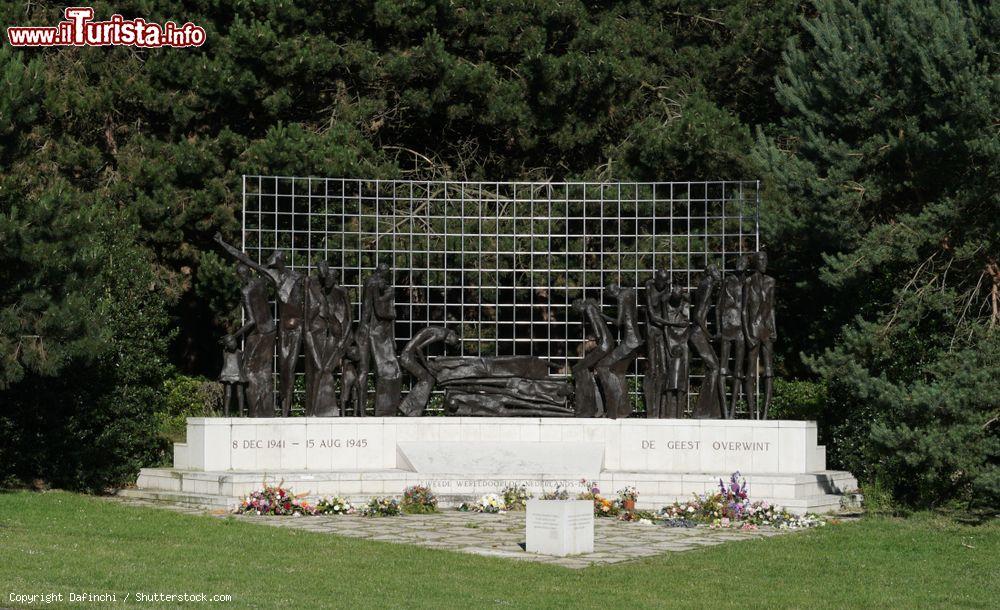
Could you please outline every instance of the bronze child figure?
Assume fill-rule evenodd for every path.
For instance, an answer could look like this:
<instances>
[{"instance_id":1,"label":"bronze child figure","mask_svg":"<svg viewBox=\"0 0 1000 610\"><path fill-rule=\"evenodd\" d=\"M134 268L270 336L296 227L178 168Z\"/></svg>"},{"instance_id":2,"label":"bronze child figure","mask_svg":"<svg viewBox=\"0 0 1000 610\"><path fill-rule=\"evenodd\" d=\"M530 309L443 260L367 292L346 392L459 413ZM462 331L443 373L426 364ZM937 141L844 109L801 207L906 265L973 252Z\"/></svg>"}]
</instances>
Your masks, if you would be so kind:
<instances>
[{"instance_id":1,"label":"bronze child figure","mask_svg":"<svg viewBox=\"0 0 1000 610\"><path fill-rule=\"evenodd\" d=\"M247 380L243 365L243 354L234 335L226 335L221 342L223 346L223 366L219 378L224 387L223 411L226 418L230 416L230 405L232 401L234 390L237 401L237 415L242 415L244 409Z\"/></svg>"}]
</instances>

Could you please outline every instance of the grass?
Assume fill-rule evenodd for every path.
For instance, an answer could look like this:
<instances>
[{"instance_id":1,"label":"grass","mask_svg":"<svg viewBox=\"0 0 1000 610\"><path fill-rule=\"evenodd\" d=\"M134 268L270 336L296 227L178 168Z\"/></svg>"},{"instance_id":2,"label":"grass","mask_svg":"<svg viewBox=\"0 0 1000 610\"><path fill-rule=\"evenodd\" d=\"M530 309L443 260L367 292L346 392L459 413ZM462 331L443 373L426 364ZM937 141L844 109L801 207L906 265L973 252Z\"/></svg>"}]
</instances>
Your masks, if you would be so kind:
<instances>
[{"instance_id":1,"label":"grass","mask_svg":"<svg viewBox=\"0 0 1000 610\"><path fill-rule=\"evenodd\" d=\"M450 607L495 606L530 608L616 607L621 608L730 606L753 607L925 607L930 606L993 607L1000 594L1000 521L971 526L926 513L905 519L874 518L776 538L733 543L617 565L575 570L534 563L490 558L257 525L209 517L193 517L160 510L136 508L69 493L0 493L0 596L0 606L12 605L9 593L115 592L120 605L126 592L232 594L234 606L271 607Z\"/></svg>"}]
</instances>

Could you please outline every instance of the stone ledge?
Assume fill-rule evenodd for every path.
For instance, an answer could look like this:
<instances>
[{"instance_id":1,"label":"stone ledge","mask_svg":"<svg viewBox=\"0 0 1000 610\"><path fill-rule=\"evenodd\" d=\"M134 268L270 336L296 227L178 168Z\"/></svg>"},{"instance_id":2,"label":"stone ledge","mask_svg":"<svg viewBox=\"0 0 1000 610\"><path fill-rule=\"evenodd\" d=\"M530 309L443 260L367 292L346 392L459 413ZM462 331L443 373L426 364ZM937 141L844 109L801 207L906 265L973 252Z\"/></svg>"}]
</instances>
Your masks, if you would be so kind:
<instances>
[{"instance_id":1,"label":"stone ledge","mask_svg":"<svg viewBox=\"0 0 1000 610\"><path fill-rule=\"evenodd\" d=\"M717 488L719 480L728 480L730 473L659 473L604 470L596 478L584 474L574 475L489 473L485 474L422 474L402 470L314 472L308 471L275 471L251 473L181 471L173 469L142 469L136 490L126 490L131 494L173 494L195 498L216 497L238 500L261 485L265 480L272 485L281 482L292 491L314 497L341 495L359 503L379 495L400 495L407 486L418 484L429 485L442 500L442 506L454 506L487 493L497 493L506 485L523 485L536 496L562 485L574 494L582 490L580 478L592 480L608 495L625 486L635 486L639 492L639 509L655 509ZM823 471L809 474L745 474L752 498L783 506L793 513L824 512L839 508L840 494L857 487L857 482L850 473L839 471Z\"/></svg>"}]
</instances>

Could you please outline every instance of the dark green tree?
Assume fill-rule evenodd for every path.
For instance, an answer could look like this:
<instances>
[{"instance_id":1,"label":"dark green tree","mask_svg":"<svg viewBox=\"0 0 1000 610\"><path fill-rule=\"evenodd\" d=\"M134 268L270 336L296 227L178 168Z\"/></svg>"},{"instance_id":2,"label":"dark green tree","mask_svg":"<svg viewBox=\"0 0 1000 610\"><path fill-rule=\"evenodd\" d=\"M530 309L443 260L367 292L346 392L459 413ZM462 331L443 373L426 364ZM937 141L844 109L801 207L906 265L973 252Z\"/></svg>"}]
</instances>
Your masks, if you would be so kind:
<instances>
[{"instance_id":1,"label":"dark green tree","mask_svg":"<svg viewBox=\"0 0 1000 610\"><path fill-rule=\"evenodd\" d=\"M782 310L787 342L805 349L807 360L828 384L830 400L825 415L834 462L870 480L881 479L903 500L926 505L952 500L998 500L997 380L1000 368L995 347L1000 337L1000 275L996 260L1000 249L1000 140L996 119L1000 106L1000 81L995 32L1000 14L996 5L927 0L882 2L823 0L816 3L818 17L804 22L805 36L790 41L777 82L777 98L787 113L769 136L760 138L755 157L774 190L765 217L767 243L776 254L776 275L795 281Z\"/></svg>"}]
</instances>

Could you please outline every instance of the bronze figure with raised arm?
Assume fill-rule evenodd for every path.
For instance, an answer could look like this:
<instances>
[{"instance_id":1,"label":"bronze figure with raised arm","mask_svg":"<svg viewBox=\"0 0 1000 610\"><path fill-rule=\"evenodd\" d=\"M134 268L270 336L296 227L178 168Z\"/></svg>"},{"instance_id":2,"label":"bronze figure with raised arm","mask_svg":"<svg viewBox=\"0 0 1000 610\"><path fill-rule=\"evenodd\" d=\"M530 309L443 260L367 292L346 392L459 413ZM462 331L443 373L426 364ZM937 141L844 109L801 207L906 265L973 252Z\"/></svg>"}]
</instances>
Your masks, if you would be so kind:
<instances>
[{"instance_id":1,"label":"bronze figure with raised arm","mask_svg":"<svg viewBox=\"0 0 1000 610\"><path fill-rule=\"evenodd\" d=\"M241 251L223 240L221 234L216 233L215 240L231 257L270 280L275 287L277 296L279 325L278 325L280 402L283 417L289 416L294 395L294 381L297 362L303 342L304 284L302 275L286 264L284 252L274 251L263 266Z\"/></svg>"},{"instance_id":2,"label":"bronze figure with raised arm","mask_svg":"<svg viewBox=\"0 0 1000 610\"><path fill-rule=\"evenodd\" d=\"M238 262L235 269L241 281L241 302L245 319L244 325L233 334L234 339L244 339L244 347L242 358L243 366L247 380L246 391L247 413L249 417L274 417L273 376L273 356L277 330L272 315L268 297L267 285L263 279L253 274L248 266Z\"/></svg>"}]
</instances>

